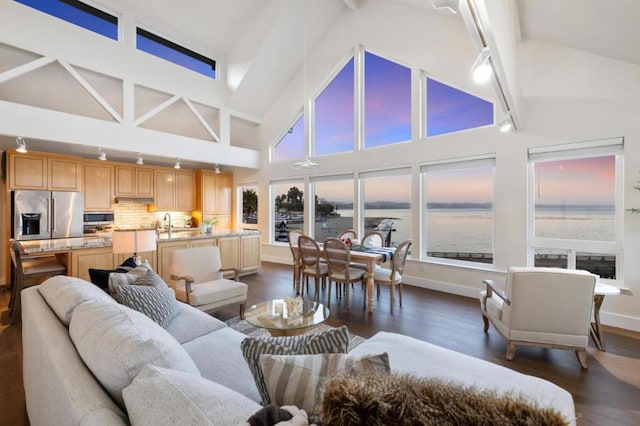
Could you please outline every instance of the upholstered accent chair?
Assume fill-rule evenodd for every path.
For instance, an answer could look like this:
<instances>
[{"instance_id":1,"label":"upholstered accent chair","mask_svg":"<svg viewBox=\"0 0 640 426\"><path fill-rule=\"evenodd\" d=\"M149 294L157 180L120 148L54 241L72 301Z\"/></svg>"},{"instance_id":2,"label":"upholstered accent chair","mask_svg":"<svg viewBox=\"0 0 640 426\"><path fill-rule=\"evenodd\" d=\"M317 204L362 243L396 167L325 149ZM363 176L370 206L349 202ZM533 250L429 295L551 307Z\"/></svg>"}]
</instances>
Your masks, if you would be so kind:
<instances>
[{"instance_id":1,"label":"upholstered accent chair","mask_svg":"<svg viewBox=\"0 0 640 426\"><path fill-rule=\"evenodd\" d=\"M326 279L329 272L327 264L321 262L322 253L320 247L314 239L305 235L301 235L298 239L298 245L300 264L304 281L300 286L301 294L304 298L304 292L305 284L308 291L310 277L314 277L315 287L315 296L317 302L319 302L320 286L321 281L323 289L326 284Z\"/></svg>"},{"instance_id":2,"label":"upholstered accent chair","mask_svg":"<svg viewBox=\"0 0 640 426\"><path fill-rule=\"evenodd\" d=\"M170 286L175 290L177 299L203 311L213 311L232 304L239 304L240 314L241 319L244 319L248 286L238 280L238 269L222 269L219 247L195 247L175 250L170 253L170 271L171 281ZM234 280L224 279L223 272L234 272Z\"/></svg>"},{"instance_id":3,"label":"upholstered accent chair","mask_svg":"<svg viewBox=\"0 0 640 426\"><path fill-rule=\"evenodd\" d=\"M498 333L507 340L506 360L514 359L517 346L521 345L573 350L582 368L587 368L586 354L594 293L597 276L586 271L555 268L523 267L509 267L504 293L498 288L492 280L485 280L486 290L480 292L480 302L484 325L484 332L488 331L489 323L493 324Z\"/></svg>"},{"instance_id":4,"label":"upholstered accent chair","mask_svg":"<svg viewBox=\"0 0 640 426\"><path fill-rule=\"evenodd\" d=\"M395 301L395 287L398 286L399 300L399 304L402 308L402 276L409 251L412 244L412 240L406 240L397 246L391 261L391 269L376 267L374 271L374 283L376 284L377 292L377 297L379 300L380 290L380 286L389 286L390 290L390 312L393 313Z\"/></svg>"},{"instance_id":5,"label":"upholstered accent chair","mask_svg":"<svg viewBox=\"0 0 640 426\"><path fill-rule=\"evenodd\" d=\"M328 276L329 280L327 306L330 306L331 298L331 283L335 281L337 296L340 294L340 286L343 285L345 296L345 302L346 310L349 311L350 284L361 280L363 290L365 293L363 296L363 307L366 307L366 296L365 271L351 267L351 257L350 250L344 242L337 238L327 238L324 242L324 255L328 265L329 272Z\"/></svg>"}]
</instances>

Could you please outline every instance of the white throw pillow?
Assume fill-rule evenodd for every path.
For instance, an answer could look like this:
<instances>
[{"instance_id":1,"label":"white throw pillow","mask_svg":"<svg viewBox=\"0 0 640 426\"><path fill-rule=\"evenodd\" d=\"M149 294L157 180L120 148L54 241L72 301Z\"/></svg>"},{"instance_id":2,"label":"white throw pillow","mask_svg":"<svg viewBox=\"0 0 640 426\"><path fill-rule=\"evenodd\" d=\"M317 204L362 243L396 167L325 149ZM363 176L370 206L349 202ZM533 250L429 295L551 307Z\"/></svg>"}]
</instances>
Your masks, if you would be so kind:
<instances>
[{"instance_id":1,"label":"white throw pillow","mask_svg":"<svg viewBox=\"0 0 640 426\"><path fill-rule=\"evenodd\" d=\"M107 303L117 303L114 299L97 286L79 278L61 275L57 275L46 280L39 286L39 292L59 319L65 326L69 326L74 309L80 304L89 300L98 300Z\"/></svg>"},{"instance_id":2,"label":"white throw pillow","mask_svg":"<svg viewBox=\"0 0 640 426\"><path fill-rule=\"evenodd\" d=\"M146 366L123 392L124 399L130 422L135 426L147 425L151 426L176 425L241 425L261 407L258 403L235 391L219 384L189 373L151 366Z\"/></svg>"},{"instance_id":3,"label":"white throw pillow","mask_svg":"<svg viewBox=\"0 0 640 426\"><path fill-rule=\"evenodd\" d=\"M123 408L122 391L138 374L143 367L147 364L179 370L199 375L199 371L183 347L164 329L143 314L117 303L109 304L103 302L89 301L80 305L75 309L70 326L70 336L83 361L115 401Z\"/></svg>"}]
</instances>

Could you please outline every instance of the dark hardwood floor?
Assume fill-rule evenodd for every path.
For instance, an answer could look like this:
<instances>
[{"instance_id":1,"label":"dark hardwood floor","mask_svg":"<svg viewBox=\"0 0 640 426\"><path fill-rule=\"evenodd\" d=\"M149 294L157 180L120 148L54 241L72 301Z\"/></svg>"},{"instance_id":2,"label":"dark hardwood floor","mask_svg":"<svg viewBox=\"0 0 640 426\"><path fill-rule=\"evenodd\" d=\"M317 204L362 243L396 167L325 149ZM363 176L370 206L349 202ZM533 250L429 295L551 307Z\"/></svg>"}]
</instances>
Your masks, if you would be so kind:
<instances>
[{"instance_id":1,"label":"dark hardwood floor","mask_svg":"<svg viewBox=\"0 0 640 426\"><path fill-rule=\"evenodd\" d=\"M350 313L345 310L344 299L332 300L329 324L336 326L347 325L353 334L370 337L379 331L397 332L499 364L523 373L540 377L555 383L572 393L575 401L579 425L640 425L640 333L605 327L606 352L598 351L591 342L587 354L589 369L585 371L581 369L573 352L530 347L519 348L514 361L505 361L506 343L492 327L487 335L483 332L480 312L477 300L404 285L403 307L395 306L394 313L390 314L388 289L384 288L371 317L363 308L362 290L357 286L352 293ZM24 394L22 389L20 326L1 325L0 333L0 425L21 425L24 411ZM291 266L264 263L260 273L242 278L249 286L248 304L293 295ZM225 321L238 315L237 308L228 308L213 314ZM0 293L0 310L6 310L8 295ZM321 300L326 300L326 292L321 294ZM6 311L1 317L6 318Z\"/></svg>"}]
</instances>

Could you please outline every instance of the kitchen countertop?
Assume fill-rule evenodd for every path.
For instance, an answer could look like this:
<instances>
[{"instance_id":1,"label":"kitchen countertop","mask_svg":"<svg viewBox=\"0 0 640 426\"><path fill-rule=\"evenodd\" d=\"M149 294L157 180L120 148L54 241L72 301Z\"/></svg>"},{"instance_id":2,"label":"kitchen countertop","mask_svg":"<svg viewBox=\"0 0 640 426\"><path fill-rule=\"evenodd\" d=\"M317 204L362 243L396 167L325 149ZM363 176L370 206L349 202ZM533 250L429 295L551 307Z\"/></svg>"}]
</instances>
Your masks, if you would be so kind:
<instances>
[{"instance_id":1,"label":"kitchen countertop","mask_svg":"<svg viewBox=\"0 0 640 426\"><path fill-rule=\"evenodd\" d=\"M24 252L28 254L65 251L94 248L111 247L112 243L110 233L102 233L100 234L75 238L23 241L21 242ZM170 239L166 232L161 233L158 242L180 241L185 240L213 238L253 235L260 235L260 231L248 230L234 231L228 230L210 234L204 234L197 231L173 231Z\"/></svg>"}]
</instances>

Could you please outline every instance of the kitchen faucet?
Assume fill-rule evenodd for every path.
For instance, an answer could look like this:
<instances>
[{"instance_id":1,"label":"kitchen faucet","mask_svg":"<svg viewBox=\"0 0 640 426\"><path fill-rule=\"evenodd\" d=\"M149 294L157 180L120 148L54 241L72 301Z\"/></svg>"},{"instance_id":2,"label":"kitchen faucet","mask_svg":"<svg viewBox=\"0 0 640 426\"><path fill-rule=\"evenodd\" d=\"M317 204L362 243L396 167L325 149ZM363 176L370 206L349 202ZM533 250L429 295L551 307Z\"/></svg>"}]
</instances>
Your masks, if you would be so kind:
<instances>
[{"instance_id":1,"label":"kitchen faucet","mask_svg":"<svg viewBox=\"0 0 640 426\"><path fill-rule=\"evenodd\" d=\"M171 216L168 212L164 214L163 222L168 220L168 238L171 239L172 231Z\"/></svg>"}]
</instances>

